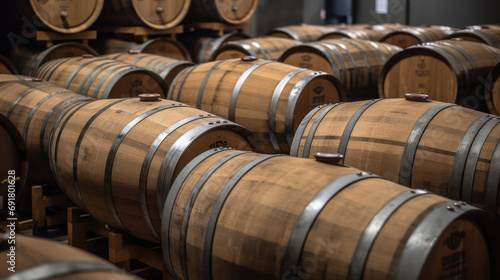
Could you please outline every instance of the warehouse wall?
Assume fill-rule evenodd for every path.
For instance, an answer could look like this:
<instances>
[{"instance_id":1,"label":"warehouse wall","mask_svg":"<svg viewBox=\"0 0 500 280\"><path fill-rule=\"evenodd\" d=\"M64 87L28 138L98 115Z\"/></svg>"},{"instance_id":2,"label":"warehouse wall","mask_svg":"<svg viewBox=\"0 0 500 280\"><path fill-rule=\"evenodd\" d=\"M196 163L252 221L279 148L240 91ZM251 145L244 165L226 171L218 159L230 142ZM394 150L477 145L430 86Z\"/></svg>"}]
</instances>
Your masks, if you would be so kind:
<instances>
[{"instance_id":1,"label":"warehouse wall","mask_svg":"<svg viewBox=\"0 0 500 280\"><path fill-rule=\"evenodd\" d=\"M495 23L500 21L498 14L500 7L500 1L496 0L389 0L389 13L382 15L375 13L375 4L376 0L354 0L354 12L355 22L360 23L375 23L396 22L413 25L427 24L444 25L459 27L475 24ZM407 5L409 5L409 12L407 12Z\"/></svg>"},{"instance_id":2,"label":"warehouse wall","mask_svg":"<svg viewBox=\"0 0 500 280\"><path fill-rule=\"evenodd\" d=\"M246 32L252 36L259 36L264 34L274 28L283 26L303 23L316 24L323 24L324 22L320 17L320 11L324 6L324 0L259 0L257 11L249 22L253 26Z\"/></svg>"}]
</instances>

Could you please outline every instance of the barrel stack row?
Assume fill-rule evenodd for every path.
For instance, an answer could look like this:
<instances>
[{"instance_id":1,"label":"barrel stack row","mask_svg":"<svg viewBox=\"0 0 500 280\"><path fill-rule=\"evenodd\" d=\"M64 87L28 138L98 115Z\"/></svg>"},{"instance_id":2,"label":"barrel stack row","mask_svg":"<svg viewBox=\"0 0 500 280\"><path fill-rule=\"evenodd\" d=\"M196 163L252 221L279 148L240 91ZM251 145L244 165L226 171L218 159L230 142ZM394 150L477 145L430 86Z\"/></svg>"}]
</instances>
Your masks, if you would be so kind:
<instances>
[{"instance_id":1,"label":"barrel stack row","mask_svg":"<svg viewBox=\"0 0 500 280\"><path fill-rule=\"evenodd\" d=\"M410 277L459 275L483 278L496 277L499 273L497 268L499 239L492 216L464 202L454 202L425 190L407 188L374 175L343 165L335 155L317 155L317 161L278 154L259 154L260 144L250 131L234 123L184 104L160 99L153 95L142 95L138 98L93 100L63 89L52 91L53 84L11 75L1 86L12 88L23 87L11 98L15 101L2 100L3 111L12 111L10 118L14 120L26 114L18 110L30 111L32 122L49 122L51 130L44 162L49 161L53 177L72 200L101 222L140 238L162 242L166 268L176 277L246 279L274 279L302 275L315 279L327 275L331 277ZM251 67L260 61L236 61L230 66ZM45 133L34 131L31 123L27 129L35 139L43 140ZM47 144L31 142L32 149L40 151ZM26 120L16 120L16 128L26 127ZM50 111L50 105L67 104ZM449 258L443 267L433 265ZM219 147L236 147L236 151ZM421 103L408 102L409 107ZM54 121L50 113L57 115Z\"/></svg>"},{"instance_id":2,"label":"barrel stack row","mask_svg":"<svg viewBox=\"0 0 500 280\"><path fill-rule=\"evenodd\" d=\"M500 157L500 117L436 101L430 101L422 94L405 95L406 99L396 98L355 102L348 102L376 97L377 81L385 79L383 67L398 55L421 46L404 49L388 44L356 39L330 39L306 44L294 41L282 62L274 62L276 45L267 51L256 43L253 55L195 65L137 51L117 52L100 57L89 55L51 60L33 72L39 79L19 76L0 76L0 112L6 116L6 131L18 130L8 146L18 155L5 169L21 168L18 163L26 161L58 185L78 206L109 227L149 241L161 242L166 269L177 278L234 279L333 278L449 278L494 279L499 277L500 235L494 217L499 215ZM498 62L496 49L474 42L443 41L424 45L446 58L463 56L469 59L449 66L462 71L456 77L471 83L458 84L455 89L467 91L485 76L485 81L495 81L493 67ZM423 60L423 73L436 63L431 55ZM19 180L36 180L40 176L30 172ZM286 39L266 37L272 44ZM434 91L443 77L427 88ZM407 66L398 73L416 72ZM390 27L372 27L374 31ZM359 26L352 31L367 29Z\"/></svg>"}]
</instances>

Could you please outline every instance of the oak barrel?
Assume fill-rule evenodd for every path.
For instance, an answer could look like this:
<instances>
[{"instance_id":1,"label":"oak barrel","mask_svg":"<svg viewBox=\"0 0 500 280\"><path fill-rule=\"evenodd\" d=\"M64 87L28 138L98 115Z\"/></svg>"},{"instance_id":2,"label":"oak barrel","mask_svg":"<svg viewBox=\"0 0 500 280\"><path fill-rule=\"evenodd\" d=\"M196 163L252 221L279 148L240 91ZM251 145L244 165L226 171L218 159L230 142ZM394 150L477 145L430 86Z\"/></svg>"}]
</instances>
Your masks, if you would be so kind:
<instances>
[{"instance_id":1,"label":"oak barrel","mask_svg":"<svg viewBox=\"0 0 500 280\"><path fill-rule=\"evenodd\" d=\"M188 51L182 43L174 39L165 37L160 37L147 40L146 42L141 42L127 41L114 38L110 38L97 41L93 46L102 54L110 54L123 52L127 52L131 50L136 50L142 53L146 53L163 56L175 59L191 61L191 57Z\"/></svg>"},{"instance_id":2,"label":"oak barrel","mask_svg":"<svg viewBox=\"0 0 500 280\"><path fill-rule=\"evenodd\" d=\"M235 1L231 0L192 0L192 2L187 21L204 22L225 22L231 24L242 24L249 20L255 12L258 4L258 0Z\"/></svg>"},{"instance_id":3,"label":"oak barrel","mask_svg":"<svg viewBox=\"0 0 500 280\"><path fill-rule=\"evenodd\" d=\"M481 43L467 41L457 39L434 42L408 48L390 58L382 69L379 82L379 96L387 98L403 97L405 93L421 93L428 94L430 99L438 101L456 103L470 108L487 111L484 95L486 78L491 70L500 60L500 49L494 48Z\"/></svg>"},{"instance_id":4,"label":"oak barrel","mask_svg":"<svg viewBox=\"0 0 500 280\"><path fill-rule=\"evenodd\" d=\"M500 217L500 117L486 114L449 103L426 101L425 95L414 94L409 97L411 101L403 99L381 99L324 106L314 109L300 124L291 147L291 156L310 157L318 152L344 154L344 164L375 173L393 181L412 188L425 188L437 194L464 201L486 209L491 214Z\"/></svg>"},{"instance_id":5,"label":"oak barrel","mask_svg":"<svg viewBox=\"0 0 500 280\"><path fill-rule=\"evenodd\" d=\"M154 29L163 30L175 27L185 18L189 9L192 0L179 0L175 1L159 0L106 0L101 19L101 24L113 26L146 26Z\"/></svg>"},{"instance_id":6,"label":"oak barrel","mask_svg":"<svg viewBox=\"0 0 500 280\"><path fill-rule=\"evenodd\" d=\"M168 87L172 86L172 82L179 72L184 69L193 65L195 65L192 62L170 58L162 56L147 54L136 51L132 51L127 52L104 55L102 57L124 62L140 67L150 70L158 74L165 82Z\"/></svg>"},{"instance_id":7,"label":"oak barrel","mask_svg":"<svg viewBox=\"0 0 500 280\"><path fill-rule=\"evenodd\" d=\"M401 50L399 47L387 44L357 39L332 39L311 43L298 45L289 49L280 57L279 61L293 66L326 72L335 76L340 80L346 92L346 96L342 98L345 101L353 101L378 97L378 81L379 75L386 61L393 55Z\"/></svg>"},{"instance_id":8,"label":"oak barrel","mask_svg":"<svg viewBox=\"0 0 500 280\"><path fill-rule=\"evenodd\" d=\"M236 124L186 105L154 97L153 102L136 98L93 101L73 108L55 124L49 146L51 166L59 185L72 201L99 221L144 240L159 241L161 212L171 184L179 172L190 160L207 150L218 147L232 147L244 150L262 150L256 138L246 129Z\"/></svg>"},{"instance_id":9,"label":"oak barrel","mask_svg":"<svg viewBox=\"0 0 500 280\"><path fill-rule=\"evenodd\" d=\"M451 32L451 29L447 29L446 27L433 26L435 27L407 27L397 30L392 31L379 40L382 42L392 44L398 46L402 48L406 48L415 45L421 44L427 42L436 41L445 39L447 35Z\"/></svg>"},{"instance_id":10,"label":"oak barrel","mask_svg":"<svg viewBox=\"0 0 500 280\"><path fill-rule=\"evenodd\" d=\"M0 113L6 115L14 125L26 144L26 147L30 169L27 180L33 184L42 184L55 183L50 169L50 165L48 157L48 142L52 127L59 115L69 106L74 106L89 99L85 97L63 88L44 82L27 79L22 81L0 82ZM5 81L8 77L0 79Z\"/></svg>"},{"instance_id":11,"label":"oak barrel","mask_svg":"<svg viewBox=\"0 0 500 280\"><path fill-rule=\"evenodd\" d=\"M246 56L252 56L268 60L278 60L281 55L288 49L301 43L298 41L284 38L270 37L260 37L249 39L229 42L225 43L215 51L210 59L211 61L238 58Z\"/></svg>"},{"instance_id":12,"label":"oak barrel","mask_svg":"<svg viewBox=\"0 0 500 280\"><path fill-rule=\"evenodd\" d=\"M101 279L106 280L110 279L119 280L138 280L143 279L128 273L103 259L83 250L75 248L66 244L43 238L33 237L17 234L15 239L9 239L9 232L8 228L1 227L0 232L0 248L1 254L0 259L3 264L3 268L0 272L0 277L5 280L16 279L46 279L69 280L96 280ZM9 270L11 258L13 256L14 272ZM11 245L15 250L11 251ZM14 241L16 243L8 243Z\"/></svg>"},{"instance_id":13,"label":"oak barrel","mask_svg":"<svg viewBox=\"0 0 500 280\"><path fill-rule=\"evenodd\" d=\"M98 99L116 98L125 97L135 97L143 93L159 93L163 98L168 90L168 87L159 75L149 70L126 63L110 59L88 55L84 55L80 57L65 58L53 60L41 66L36 74L37 77L57 85L79 93L80 94Z\"/></svg>"},{"instance_id":14,"label":"oak barrel","mask_svg":"<svg viewBox=\"0 0 500 280\"><path fill-rule=\"evenodd\" d=\"M284 155L266 155L230 150L215 150L201 155L188 164L175 181L166 201L162 226L162 247L167 268L179 279L447 279L452 275L461 279L497 279L499 272L498 229L488 214L465 203L454 202L423 190L412 190L351 167L333 166L308 159L295 158Z\"/></svg>"},{"instance_id":15,"label":"oak barrel","mask_svg":"<svg viewBox=\"0 0 500 280\"><path fill-rule=\"evenodd\" d=\"M378 29L367 27L363 29L341 29L328 32L317 40L325 40L345 38L356 39L360 39L374 41L378 41L387 34L391 30L383 29Z\"/></svg>"},{"instance_id":16,"label":"oak barrel","mask_svg":"<svg viewBox=\"0 0 500 280\"><path fill-rule=\"evenodd\" d=\"M212 55L221 45L227 42L236 41L242 40L251 38L247 34L236 32L232 33L225 34L222 36L215 37L211 36L202 36L186 34L180 38L181 42L189 49L191 56L195 62L200 63L209 62Z\"/></svg>"},{"instance_id":17,"label":"oak barrel","mask_svg":"<svg viewBox=\"0 0 500 280\"><path fill-rule=\"evenodd\" d=\"M311 25L303 24L301 25L297 25L287 26L276 28L267 33L268 36L275 37L286 38L304 42L312 42L316 41L326 33L337 30L331 27L315 25Z\"/></svg>"},{"instance_id":18,"label":"oak barrel","mask_svg":"<svg viewBox=\"0 0 500 280\"><path fill-rule=\"evenodd\" d=\"M493 69L490 73L487 79L485 87L486 91L485 97L488 108L491 113L498 115L500 115L500 62Z\"/></svg>"},{"instance_id":19,"label":"oak barrel","mask_svg":"<svg viewBox=\"0 0 500 280\"><path fill-rule=\"evenodd\" d=\"M47 62L52 60L61 58L81 56L84 54L88 54L98 56L97 52L86 44L75 42L67 42L65 43L57 44L47 48L35 45L27 46L19 46L17 52L13 52L11 56L13 62L17 67L22 75L30 76L34 76L40 67Z\"/></svg>"},{"instance_id":20,"label":"oak barrel","mask_svg":"<svg viewBox=\"0 0 500 280\"><path fill-rule=\"evenodd\" d=\"M327 73L303 69L277 62L259 60L254 57L245 57L241 59L234 59L200 64L183 70L174 81L167 98L188 104L231 120L244 126L257 135L265 145L265 152L282 152L287 153L296 128L305 115L312 109L320 104L338 102L343 91L339 81Z\"/></svg>"},{"instance_id":21,"label":"oak barrel","mask_svg":"<svg viewBox=\"0 0 500 280\"><path fill-rule=\"evenodd\" d=\"M7 221L7 218L11 218L14 216L9 214L12 210L17 211L23 206L18 203L26 201L21 198L21 194L25 192L25 186L28 174L28 160L26 147L22 137L14 125L7 116L0 112L0 153L1 157L0 164L0 199L1 203L0 212L0 219L2 222Z\"/></svg>"},{"instance_id":22,"label":"oak barrel","mask_svg":"<svg viewBox=\"0 0 500 280\"><path fill-rule=\"evenodd\" d=\"M470 29L460 30L453 33L447 36L448 39L455 38L460 38L465 40L484 43L493 47L500 48L500 27L496 28L486 26L479 29Z\"/></svg>"},{"instance_id":23,"label":"oak barrel","mask_svg":"<svg viewBox=\"0 0 500 280\"><path fill-rule=\"evenodd\" d=\"M27 21L31 27L37 29L41 28L48 29L61 33L71 34L81 32L87 29L97 20L100 15L104 5L105 0L84 0L76 1L44 0L40 1L26 0L9 0L12 8L18 10L21 18L28 19L22 23L26 25Z\"/></svg>"},{"instance_id":24,"label":"oak barrel","mask_svg":"<svg viewBox=\"0 0 500 280\"><path fill-rule=\"evenodd\" d=\"M0 55L0 74L16 74L18 73L16 68L11 61L4 56L2 55Z\"/></svg>"}]
</instances>

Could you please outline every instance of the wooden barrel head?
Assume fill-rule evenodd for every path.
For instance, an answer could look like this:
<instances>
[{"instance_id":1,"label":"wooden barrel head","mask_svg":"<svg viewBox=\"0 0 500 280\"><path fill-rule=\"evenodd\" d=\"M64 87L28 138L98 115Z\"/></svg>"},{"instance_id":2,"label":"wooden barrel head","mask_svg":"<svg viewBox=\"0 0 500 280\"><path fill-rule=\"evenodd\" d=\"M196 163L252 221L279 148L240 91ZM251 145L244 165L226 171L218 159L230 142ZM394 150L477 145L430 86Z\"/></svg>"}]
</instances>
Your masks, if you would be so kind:
<instances>
[{"instance_id":1,"label":"wooden barrel head","mask_svg":"<svg viewBox=\"0 0 500 280\"><path fill-rule=\"evenodd\" d=\"M381 42L392 44L398 46L402 48L406 48L413 45L421 44L422 42L420 39L413 35L409 33L401 32L393 32L382 39Z\"/></svg>"},{"instance_id":2,"label":"wooden barrel head","mask_svg":"<svg viewBox=\"0 0 500 280\"><path fill-rule=\"evenodd\" d=\"M444 279L452 278L457 279L490 279L490 257L487 245L481 229L473 222L467 220L459 219L450 224L435 243L420 275L419 279L431 279L435 278Z\"/></svg>"},{"instance_id":3,"label":"wooden barrel head","mask_svg":"<svg viewBox=\"0 0 500 280\"><path fill-rule=\"evenodd\" d=\"M32 7L36 14L44 24L55 31L62 33L75 33L83 31L92 25L98 18L102 10L104 4L104 0L92 0L78 1L72 0L68 1L50 0L46 0L44 1L30 1Z\"/></svg>"},{"instance_id":4,"label":"wooden barrel head","mask_svg":"<svg viewBox=\"0 0 500 280\"><path fill-rule=\"evenodd\" d=\"M180 60L184 60L191 61L191 57L189 53L185 47L178 41L170 38L155 38L157 39L152 39L140 45L135 49L137 49L144 53L154 54Z\"/></svg>"},{"instance_id":5,"label":"wooden barrel head","mask_svg":"<svg viewBox=\"0 0 500 280\"><path fill-rule=\"evenodd\" d=\"M68 57L76 57L81 56L85 54L89 54L95 56L99 55L94 49L87 45L82 43L74 42L65 42L67 43L58 44L51 47L41 53L37 58L31 73L33 76L37 72L39 67L49 61L56 59Z\"/></svg>"},{"instance_id":6,"label":"wooden barrel head","mask_svg":"<svg viewBox=\"0 0 500 280\"><path fill-rule=\"evenodd\" d=\"M137 97L141 94L148 93L160 93L163 99L165 97L164 93L168 91L164 82L157 74L147 70L134 69L134 71L118 76L115 81L109 81L115 83L110 90L107 98L116 98Z\"/></svg>"},{"instance_id":7,"label":"wooden barrel head","mask_svg":"<svg viewBox=\"0 0 500 280\"><path fill-rule=\"evenodd\" d=\"M454 103L457 97L458 87L458 83L456 75L452 68L440 58L435 55L430 53L419 55L409 55L400 59L389 61L384 68L379 85L379 95L386 98L403 97L407 93L420 93L430 95L428 99Z\"/></svg>"},{"instance_id":8,"label":"wooden barrel head","mask_svg":"<svg viewBox=\"0 0 500 280\"><path fill-rule=\"evenodd\" d=\"M233 24L239 24L247 21L254 13L258 4L258 0L237 1L229 0L214 0L215 4L220 16L227 22Z\"/></svg>"},{"instance_id":9,"label":"wooden barrel head","mask_svg":"<svg viewBox=\"0 0 500 280\"><path fill-rule=\"evenodd\" d=\"M485 96L488 108L491 113L498 115L500 115L500 62L493 69L487 78Z\"/></svg>"},{"instance_id":10,"label":"wooden barrel head","mask_svg":"<svg viewBox=\"0 0 500 280\"><path fill-rule=\"evenodd\" d=\"M325 55L312 46L302 45L291 48L286 52L282 56L279 61L287 64L303 68L311 69L328 73L333 74L332 66Z\"/></svg>"},{"instance_id":11,"label":"wooden barrel head","mask_svg":"<svg viewBox=\"0 0 500 280\"><path fill-rule=\"evenodd\" d=\"M188 11L191 0L173 1L159 0L131 0L138 17L148 26L155 29L167 29L175 26L184 18Z\"/></svg>"}]
</instances>

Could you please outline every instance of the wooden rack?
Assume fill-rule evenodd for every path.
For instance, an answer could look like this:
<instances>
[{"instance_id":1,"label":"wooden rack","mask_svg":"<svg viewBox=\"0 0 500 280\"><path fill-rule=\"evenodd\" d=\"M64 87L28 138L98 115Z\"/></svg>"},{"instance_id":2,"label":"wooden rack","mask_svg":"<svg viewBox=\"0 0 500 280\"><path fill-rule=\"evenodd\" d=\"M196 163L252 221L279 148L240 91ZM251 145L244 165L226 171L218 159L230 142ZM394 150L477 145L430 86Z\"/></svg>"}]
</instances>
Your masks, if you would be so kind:
<instances>
[{"instance_id":1,"label":"wooden rack","mask_svg":"<svg viewBox=\"0 0 500 280\"><path fill-rule=\"evenodd\" d=\"M68 207L68 244L77 247L90 251L96 251L103 247L107 247L109 261L129 272L148 279L148 275L154 274L153 269L156 270L156 276L149 279L156 279L160 272L164 280L173 280L172 276L166 273L163 257L161 253L161 245L137 239L112 229L108 226L100 223L92 217L82 218L82 210L77 207ZM139 269L131 269L131 263L132 259L138 261L147 266ZM97 235L97 237L88 237L92 234Z\"/></svg>"},{"instance_id":2,"label":"wooden rack","mask_svg":"<svg viewBox=\"0 0 500 280\"><path fill-rule=\"evenodd\" d=\"M36 41L45 42L47 47L51 47L54 41L82 41L82 43L87 44L89 40L95 40L97 37L97 31L93 30L88 30L79 33L71 34L65 34L48 31L37 31L35 37Z\"/></svg>"},{"instance_id":3,"label":"wooden rack","mask_svg":"<svg viewBox=\"0 0 500 280\"><path fill-rule=\"evenodd\" d=\"M186 29L190 31L190 32L203 31L211 31L217 33L218 36L222 36L225 32L229 31L233 31L235 30L241 33L244 33L246 29L250 27L250 23L244 23L236 25L232 25L219 22L195 22L193 23L189 23L189 25L186 25Z\"/></svg>"},{"instance_id":4,"label":"wooden rack","mask_svg":"<svg viewBox=\"0 0 500 280\"><path fill-rule=\"evenodd\" d=\"M184 32L184 26L180 25L169 29L161 30L152 29L147 27L139 26L110 27L102 27L99 31L103 33L112 33L118 38L131 40L144 42L149 40L150 36L163 36L170 35L172 39L175 39L177 34L180 34Z\"/></svg>"}]
</instances>

